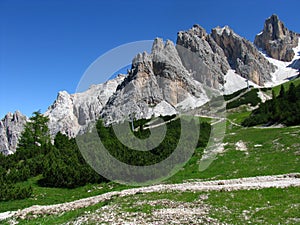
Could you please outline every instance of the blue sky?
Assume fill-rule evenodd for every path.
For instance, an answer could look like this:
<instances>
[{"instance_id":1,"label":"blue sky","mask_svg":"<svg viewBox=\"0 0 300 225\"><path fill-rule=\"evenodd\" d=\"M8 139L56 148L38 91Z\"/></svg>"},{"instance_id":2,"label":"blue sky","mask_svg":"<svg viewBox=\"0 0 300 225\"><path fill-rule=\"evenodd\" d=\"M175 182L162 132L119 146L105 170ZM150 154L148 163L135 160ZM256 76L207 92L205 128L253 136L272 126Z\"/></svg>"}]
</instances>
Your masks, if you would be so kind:
<instances>
[{"instance_id":1,"label":"blue sky","mask_svg":"<svg viewBox=\"0 0 300 225\"><path fill-rule=\"evenodd\" d=\"M77 1L55 0L42 1L24 0L0 0L0 95L0 119L9 111L19 110L30 117L32 112L40 109L43 113L55 99L58 91L66 90L70 93L74 93L80 79L91 63L104 53L120 45L141 40L151 40L158 37L175 41L177 32L188 29L194 24L199 24L209 32L213 27L228 25L237 33L253 42L255 34L261 31L265 19L275 12L290 29L300 33L300 0L234 0L230 1L208 0L163 1L153 0L149 1L135 0L102 0Z\"/></svg>"}]
</instances>

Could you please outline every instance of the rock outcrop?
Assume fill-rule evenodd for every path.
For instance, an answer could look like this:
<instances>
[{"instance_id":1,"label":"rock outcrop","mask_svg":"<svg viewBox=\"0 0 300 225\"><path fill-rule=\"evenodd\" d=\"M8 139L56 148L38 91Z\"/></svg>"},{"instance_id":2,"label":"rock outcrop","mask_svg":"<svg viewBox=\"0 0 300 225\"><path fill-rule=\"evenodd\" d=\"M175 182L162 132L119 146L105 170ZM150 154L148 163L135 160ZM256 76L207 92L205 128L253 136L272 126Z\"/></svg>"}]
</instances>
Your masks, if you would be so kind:
<instances>
[{"instance_id":1,"label":"rock outcrop","mask_svg":"<svg viewBox=\"0 0 300 225\"><path fill-rule=\"evenodd\" d=\"M294 53L293 48L298 45L298 40L299 36L294 32L287 29L282 21L280 21L277 15L273 15L265 21L264 28L260 34L256 35L254 43L257 47L265 51L271 57L278 60L285 61L290 61L294 58Z\"/></svg>"},{"instance_id":2,"label":"rock outcrop","mask_svg":"<svg viewBox=\"0 0 300 225\"><path fill-rule=\"evenodd\" d=\"M256 84L260 85L264 85L264 83L271 80L271 73L275 71L276 67L267 60L257 49L251 42L243 38L238 35L231 29L227 26L221 28L217 27L212 30L211 37L223 50L229 64L232 69L237 73L243 77L252 81Z\"/></svg>"},{"instance_id":3,"label":"rock outcrop","mask_svg":"<svg viewBox=\"0 0 300 225\"><path fill-rule=\"evenodd\" d=\"M8 113L0 122L0 151L1 153L6 155L10 154L15 151L18 143L18 140L23 130L25 125L28 120L27 117L22 114L18 111L14 112L16 113Z\"/></svg>"},{"instance_id":4,"label":"rock outcrop","mask_svg":"<svg viewBox=\"0 0 300 225\"><path fill-rule=\"evenodd\" d=\"M65 91L59 92L57 98L53 104L47 110L44 115L49 117L49 124L48 124L50 131L52 137L60 131L70 137L75 137L79 133L84 132L88 127L90 122L92 122L99 118L101 110L105 105L111 95L115 92L117 87L124 79L124 75L119 75L119 76L102 84L92 85L87 91L80 93L70 94Z\"/></svg>"},{"instance_id":5,"label":"rock outcrop","mask_svg":"<svg viewBox=\"0 0 300 225\"><path fill-rule=\"evenodd\" d=\"M85 132L88 128L89 124L99 118L101 110L106 104L111 95L115 92L118 86L124 79L124 75L119 75L119 76L102 84L92 85L87 91L80 93L70 94L65 91L58 92L57 98L44 114L44 115L49 117L49 121L48 125L52 138L59 132L67 135L70 137L74 137L79 133ZM7 155L13 153L17 149L18 140L28 119L17 110L14 114L8 113L0 122L0 153Z\"/></svg>"},{"instance_id":6,"label":"rock outcrop","mask_svg":"<svg viewBox=\"0 0 300 225\"><path fill-rule=\"evenodd\" d=\"M101 116L109 123L123 120L134 114L136 118L148 118L152 116L167 115L176 113L180 107L187 107L187 101L193 102L194 107L207 101L207 97L202 89L201 84L193 79L182 63L175 46L172 41L167 40L165 44L162 39L156 38L153 44L151 54L143 53L136 56L132 62L132 67L124 81L119 86L116 92L110 99L101 112Z\"/></svg>"},{"instance_id":7,"label":"rock outcrop","mask_svg":"<svg viewBox=\"0 0 300 225\"><path fill-rule=\"evenodd\" d=\"M224 77L229 69L233 69L241 76L250 80L259 85L263 85L267 81L271 80L271 73L275 71L275 66L267 61L265 58L252 43L243 38L238 35L231 29L227 26L220 28L219 27L212 29L211 34L207 34L204 28L203 28L198 25L194 25L190 30L179 32L177 36L177 49L183 63L188 71L194 71L192 75L196 80L210 87L218 88L224 85Z\"/></svg>"},{"instance_id":8,"label":"rock outcrop","mask_svg":"<svg viewBox=\"0 0 300 225\"><path fill-rule=\"evenodd\" d=\"M230 68L230 66L227 61L224 53L222 48L206 33L205 29L198 25L194 25L190 30L186 31L182 31L178 32L177 37L177 49L184 66L189 70L195 71L192 75L196 80L210 87L219 88L219 86L224 84L224 76Z\"/></svg>"}]
</instances>

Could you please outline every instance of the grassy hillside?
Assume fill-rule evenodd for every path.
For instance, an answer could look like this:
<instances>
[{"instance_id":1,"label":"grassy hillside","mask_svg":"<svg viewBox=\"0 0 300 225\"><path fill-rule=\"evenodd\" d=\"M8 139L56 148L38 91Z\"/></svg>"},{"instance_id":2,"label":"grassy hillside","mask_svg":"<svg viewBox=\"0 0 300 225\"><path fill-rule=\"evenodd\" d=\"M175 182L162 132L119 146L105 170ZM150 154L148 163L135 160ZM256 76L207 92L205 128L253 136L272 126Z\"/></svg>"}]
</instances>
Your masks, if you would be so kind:
<instances>
[{"instance_id":1,"label":"grassy hillside","mask_svg":"<svg viewBox=\"0 0 300 225\"><path fill-rule=\"evenodd\" d=\"M107 223L114 218L121 223L139 221L149 222L162 221L169 225L175 218L181 220L182 223L195 223L201 221L205 224L216 222L230 224L245 224L249 223L258 224L297 224L299 221L299 203L300 201L299 188L290 187L292 188L281 189L273 188L257 190L247 190L227 192L212 191L208 192L166 192L142 194L138 194L134 196L113 198L112 200L106 201L90 207L64 213L57 216L47 216L18 221L20 225L46 224L51 225L64 224L68 222L72 224L80 221L86 224ZM180 211L184 205L185 209L180 215L168 214L169 210ZM111 213L116 217L107 217ZM189 215L190 211L195 213ZM162 212L162 214L157 213Z\"/></svg>"},{"instance_id":2,"label":"grassy hillside","mask_svg":"<svg viewBox=\"0 0 300 225\"><path fill-rule=\"evenodd\" d=\"M118 197L94 206L65 213L58 216L48 216L23 220L19 220L20 224L60 224L70 221L75 221L82 216L89 217L89 215L107 213L105 209L113 209L119 217L125 216L129 218L139 216L150 217L160 209L179 207L180 205L206 212L202 217L214 221L235 224L253 223L258 224L297 224L300 220L300 188L293 187L284 189L277 189L273 188L258 190L223 192L213 191L208 193L204 192L178 192L139 194L129 197ZM299 126L271 128L245 128L239 125L251 113L247 106L243 105L231 110L227 114L226 133L223 142L223 150L206 170L199 172L199 162L203 154L204 148L202 147L196 149L194 154L187 164L176 174L163 183L178 183L191 180L213 180L237 178L265 175L270 175L300 172L300 131ZM15 210L38 204L43 205L66 202L115 190L126 189L130 187L109 182L100 184L90 184L73 189L42 187L38 185L39 176L18 184L22 186L32 186L34 195L30 198L25 200L17 200L5 202L0 202L0 211ZM204 117L203 121L212 122ZM91 223L95 223L91 215ZM300 79L296 80L300 83Z\"/></svg>"}]
</instances>

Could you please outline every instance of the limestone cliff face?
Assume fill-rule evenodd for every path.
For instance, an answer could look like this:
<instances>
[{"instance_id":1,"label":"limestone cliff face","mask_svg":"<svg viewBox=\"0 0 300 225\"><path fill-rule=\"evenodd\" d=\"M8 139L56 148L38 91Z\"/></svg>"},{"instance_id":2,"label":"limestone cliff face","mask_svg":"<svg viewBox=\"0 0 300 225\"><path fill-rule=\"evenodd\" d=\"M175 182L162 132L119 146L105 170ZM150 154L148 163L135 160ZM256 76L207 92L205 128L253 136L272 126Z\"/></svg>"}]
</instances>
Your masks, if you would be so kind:
<instances>
[{"instance_id":1,"label":"limestone cliff face","mask_svg":"<svg viewBox=\"0 0 300 225\"><path fill-rule=\"evenodd\" d=\"M255 47L252 43L236 34L234 31L227 26L223 28L216 28L212 30L211 37L223 50L229 64L231 68L235 70L239 74L243 77L248 79L259 85L264 85L265 82L271 80L271 73L275 71L276 67L267 60L265 58Z\"/></svg>"},{"instance_id":2,"label":"limestone cliff face","mask_svg":"<svg viewBox=\"0 0 300 225\"><path fill-rule=\"evenodd\" d=\"M186 31L182 31L178 32L177 39L177 49L184 66L189 70L194 71L192 75L196 80L210 87L219 88L219 86L224 84L224 76L230 68L230 66L226 59L225 55L222 48L206 33L205 29L198 25L194 25L190 30Z\"/></svg>"},{"instance_id":3,"label":"limestone cliff face","mask_svg":"<svg viewBox=\"0 0 300 225\"><path fill-rule=\"evenodd\" d=\"M224 77L229 69L233 69L234 70L243 77L248 79L259 85L263 85L267 81L271 80L271 73L275 71L275 66L268 62L265 58L256 48L252 43L243 38L238 35L231 29L227 26L223 28L216 27L212 30L211 34L207 34L205 30L198 25L194 25L190 30L179 32L177 36L177 49L183 63L188 71L193 71L192 76L198 81L210 87L218 88L224 85Z\"/></svg>"},{"instance_id":4,"label":"limestone cliff face","mask_svg":"<svg viewBox=\"0 0 300 225\"><path fill-rule=\"evenodd\" d=\"M271 57L278 60L285 61L290 61L294 58L294 53L293 48L298 45L298 40L299 36L294 32L287 29L282 21L280 21L277 15L273 15L266 20L264 26L263 30L260 34L256 35L254 43L257 47L265 51Z\"/></svg>"},{"instance_id":5,"label":"limestone cliff face","mask_svg":"<svg viewBox=\"0 0 300 225\"><path fill-rule=\"evenodd\" d=\"M133 60L132 67L124 81L119 86L116 92L110 99L101 112L101 116L109 123L123 120L127 118L132 114L137 118L147 117L172 114L176 113L181 103L187 99L197 99L203 103L208 99L202 89L201 84L195 81L183 65L174 44L170 41L163 42L162 39L156 38L153 44L151 54L143 53L136 56Z\"/></svg>"},{"instance_id":6,"label":"limestone cliff face","mask_svg":"<svg viewBox=\"0 0 300 225\"><path fill-rule=\"evenodd\" d=\"M49 117L49 121L48 126L52 137L54 137L59 131L71 137L75 137L78 133L85 132L91 122L93 122L99 118L101 110L106 104L111 95L116 91L117 87L124 79L124 75L119 75L119 76L102 84L92 85L87 91L80 93L70 94L65 91L58 92L57 98L44 114L45 116ZM15 152L18 142L20 136L28 119L17 110L14 114L8 113L0 122L0 152L7 155Z\"/></svg>"},{"instance_id":7,"label":"limestone cliff face","mask_svg":"<svg viewBox=\"0 0 300 225\"><path fill-rule=\"evenodd\" d=\"M25 125L28 120L27 117L22 114L18 111L14 112L16 113L9 113L1 120L0 121L0 152L1 152L6 155L11 153L15 151L18 143L18 140L23 130Z\"/></svg>"},{"instance_id":8,"label":"limestone cliff face","mask_svg":"<svg viewBox=\"0 0 300 225\"><path fill-rule=\"evenodd\" d=\"M111 95L115 92L117 87L124 79L124 75L119 75L117 78L110 80L105 83L91 86L87 91L80 93L70 94L65 91L59 92L57 98L53 104L47 110L44 115L49 117L49 124L48 124L50 131L52 137L59 132L66 134L70 137L75 137L78 133L83 132L86 130L90 122L92 122L99 118L101 109L103 108Z\"/></svg>"}]
</instances>

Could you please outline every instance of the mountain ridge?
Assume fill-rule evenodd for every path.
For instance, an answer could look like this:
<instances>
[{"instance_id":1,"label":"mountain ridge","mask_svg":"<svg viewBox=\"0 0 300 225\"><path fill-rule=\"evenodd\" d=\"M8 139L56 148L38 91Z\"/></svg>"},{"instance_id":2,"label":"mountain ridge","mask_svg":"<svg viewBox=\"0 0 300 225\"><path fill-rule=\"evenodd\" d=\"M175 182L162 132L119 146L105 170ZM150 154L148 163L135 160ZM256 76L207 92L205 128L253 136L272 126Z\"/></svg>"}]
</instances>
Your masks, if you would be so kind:
<instances>
[{"instance_id":1,"label":"mountain ridge","mask_svg":"<svg viewBox=\"0 0 300 225\"><path fill-rule=\"evenodd\" d=\"M203 105L209 98L203 89L204 86L222 91L227 87L227 93L235 91L246 86L247 79L255 85L263 86L272 81L274 72L278 71L278 66L273 63L260 52L253 43L240 36L227 26L214 28L209 35L200 25L194 25L190 30L178 32L176 44L168 40L164 43L159 37L154 40L151 53L139 53L132 61L132 66L127 75L121 75L102 84L95 84L87 91L80 93L70 94L65 91L59 92L57 98L44 114L50 118L49 126L52 137L59 131L71 137L86 131L90 123L101 117L105 119L107 124L123 120L134 114L137 119L154 116L173 114ZM22 132L22 128L28 119L22 119L18 125L10 114L0 121L0 151L10 153L15 151L18 138ZM238 85L233 88L231 84L231 79L237 79ZM295 59L289 63L298 66L299 59ZM290 49L291 44L287 42L287 47L282 49ZM295 34L284 28L285 33ZM25 118L19 111L18 118ZM277 26L273 26L272 32L276 32ZM268 27L269 19L265 23L265 27ZM277 24L282 24L277 17ZM263 29L266 34L270 29ZM266 38L262 41L269 42Z\"/></svg>"}]
</instances>

